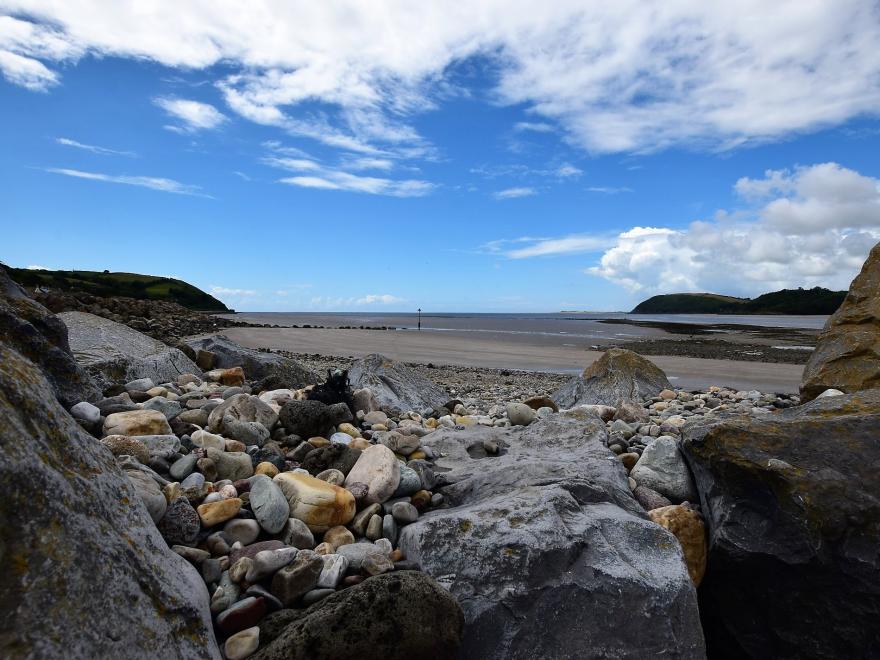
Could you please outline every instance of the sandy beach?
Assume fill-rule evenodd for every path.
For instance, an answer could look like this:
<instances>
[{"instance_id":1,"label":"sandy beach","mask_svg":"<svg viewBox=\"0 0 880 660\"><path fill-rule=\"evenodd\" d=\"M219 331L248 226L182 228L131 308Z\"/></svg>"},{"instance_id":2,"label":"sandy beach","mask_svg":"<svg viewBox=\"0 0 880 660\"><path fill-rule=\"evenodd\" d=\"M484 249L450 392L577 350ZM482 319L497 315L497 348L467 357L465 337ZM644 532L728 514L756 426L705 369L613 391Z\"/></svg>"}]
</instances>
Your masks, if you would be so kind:
<instances>
[{"instance_id":1,"label":"sandy beach","mask_svg":"<svg viewBox=\"0 0 880 660\"><path fill-rule=\"evenodd\" d=\"M226 328L223 334L245 346L333 356L358 357L378 352L394 359L411 362L574 374L582 370L600 356L600 352L565 346L533 345L512 339L463 337L448 333L289 328L242 328ZM657 356L650 358L665 371L675 386L687 389L697 389L715 385L747 390L787 393L797 392L803 369L802 365L750 362L670 356Z\"/></svg>"}]
</instances>

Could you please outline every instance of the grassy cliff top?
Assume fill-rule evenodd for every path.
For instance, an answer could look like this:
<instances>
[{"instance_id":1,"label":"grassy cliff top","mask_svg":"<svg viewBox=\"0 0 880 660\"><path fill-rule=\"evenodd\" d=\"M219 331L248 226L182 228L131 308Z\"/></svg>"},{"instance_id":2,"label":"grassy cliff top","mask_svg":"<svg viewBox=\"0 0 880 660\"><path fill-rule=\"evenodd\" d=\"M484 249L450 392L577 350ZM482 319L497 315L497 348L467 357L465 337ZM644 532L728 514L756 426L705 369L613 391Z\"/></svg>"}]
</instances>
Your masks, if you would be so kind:
<instances>
[{"instance_id":1,"label":"grassy cliff top","mask_svg":"<svg viewBox=\"0 0 880 660\"><path fill-rule=\"evenodd\" d=\"M13 280L26 287L42 287L69 292L83 292L102 297L123 296L137 299L175 302L190 309L205 311L230 311L223 303L209 294L186 282L171 278L122 272L68 271L39 270L15 268L4 266Z\"/></svg>"},{"instance_id":2,"label":"grassy cliff top","mask_svg":"<svg viewBox=\"0 0 880 660\"><path fill-rule=\"evenodd\" d=\"M846 296L846 291L833 291L819 287L809 289L788 289L767 293L753 299L732 297L709 293L683 293L652 296L635 307L631 313L676 314L680 313L699 314L748 314L829 315L834 313Z\"/></svg>"}]
</instances>

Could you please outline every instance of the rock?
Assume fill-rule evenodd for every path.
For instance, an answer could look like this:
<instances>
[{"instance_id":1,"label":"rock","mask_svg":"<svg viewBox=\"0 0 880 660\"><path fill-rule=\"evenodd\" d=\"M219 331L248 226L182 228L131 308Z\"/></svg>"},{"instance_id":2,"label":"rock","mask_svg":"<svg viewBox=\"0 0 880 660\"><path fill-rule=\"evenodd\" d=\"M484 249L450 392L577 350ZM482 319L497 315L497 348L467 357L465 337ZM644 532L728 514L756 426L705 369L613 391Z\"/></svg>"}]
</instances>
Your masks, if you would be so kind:
<instances>
[{"instance_id":1,"label":"rock","mask_svg":"<svg viewBox=\"0 0 880 660\"><path fill-rule=\"evenodd\" d=\"M709 533L709 554L706 574L699 590L709 653L718 658L767 657L861 658L875 656L880 643L877 615L880 610L880 486L880 443L876 440L880 422L880 390L876 389L824 399L759 418L735 417L714 426L708 423L687 427L682 444L683 453L693 471Z\"/></svg>"},{"instance_id":2,"label":"rock","mask_svg":"<svg viewBox=\"0 0 880 660\"><path fill-rule=\"evenodd\" d=\"M279 420L288 433L307 438L322 436L330 429L338 424L351 419L351 413L344 403L333 404L329 406L319 401L311 400L296 400L287 402L283 405L279 414Z\"/></svg>"},{"instance_id":3,"label":"rock","mask_svg":"<svg viewBox=\"0 0 880 660\"><path fill-rule=\"evenodd\" d=\"M859 275L853 280L846 298L837 311L829 318L805 367L801 389L801 402L808 402L827 389L832 388L851 393L866 389L880 387L880 285L880 242L871 251Z\"/></svg>"},{"instance_id":4,"label":"rock","mask_svg":"<svg viewBox=\"0 0 880 660\"><path fill-rule=\"evenodd\" d=\"M230 519L224 527L223 531L230 543L238 542L245 546L251 544L258 538L260 531L260 525L256 520L246 519Z\"/></svg>"},{"instance_id":5,"label":"rock","mask_svg":"<svg viewBox=\"0 0 880 660\"><path fill-rule=\"evenodd\" d=\"M400 475L398 486L392 495L394 497L408 496L414 494L422 488L422 482L419 473L408 466L399 465Z\"/></svg>"},{"instance_id":6,"label":"rock","mask_svg":"<svg viewBox=\"0 0 880 660\"><path fill-rule=\"evenodd\" d=\"M338 549L337 554L344 557L347 560L350 570L358 572L362 569L363 562L369 555L378 555L383 556L382 550L372 543L364 542L359 542L340 546Z\"/></svg>"},{"instance_id":7,"label":"rock","mask_svg":"<svg viewBox=\"0 0 880 660\"><path fill-rule=\"evenodd\" d=\"M523 403L536 411L543 407L550 407L554 413L559 412L559 408L555 401L549 396L534 396L525 400Z\"/></svg>"},{"instance_id":8,"label":"rock","mask_svg":"<svg viewBox=\"0 0 880 660\"><path fill-rule=\"evenodd\" d=\"M181 413L182 409L179 403L160 396L157 396L145 402L142 406L144 410L156 410L162 413L165 418L170 421L176 417Z\"/></svg>"},{"instance_id":9,"label":"rock","mask_svg":"<svg viewBox=\"0 0 880 660\"><path fill-rule=\"evenodd\" d=\"M56 391L32 363L8 347L4 338L0 345L0 479L5 491L0 503L4 557L8 566L0 574L4 616L0 628L0 656L43 658L118 658L126 660L145 657L220 658L211 626L207 589L195 569L166 545L131 482L117 466L110 453L83 430L56 401ZM73 390L60 383L60 392ZM83 398L78 393L68 406Z\"/></svg>"},{"instance_id":10,"label":"rock","mask_svg":"<svg viewBox=\"0 0 880 660\"><path fill-rule=\"evenodd\" d=\"M292 472L282 472L273 479L289 502L290 515L304 522L313 533L321 533L334 526L347 524L353 517L355 512L355 499L349 491L305 474Z\"/></svg>"},{"instance_id":11,"label":"rock","mask_svg":"<svg viewBox=\"0 0 880 660\"><path fill-rule=\"evenodd\" d=\"M375 576L390 572L394 570L394 565L386 554L381 552L369 554L365 556L362 562L361 567L362 572L369 576ZM379 541L388 541L385 539L379 539Z\"/></svg>"},{"instance_id":12,"label":"rock","mask_svg":"<svg viewBox=\"0 0 880 660\"><path fill-rule=\"evenodd\" d=\"M311 531L303 521L295 518L289 518L281 532L280 536L285 544L300 549L312 549L315 545L314 537Z\"/></svg>"},{"instance_id":13,"label":"rock","mask_svg":"<svg viewBox=\"0 0 880 660\"><path fill-rule=\"evenodd\" d=\"M200 519L197 513L185 497L179 497L169 504L164 514L157 524L157 528L169 545L186 545L194 542L200 530Z\"/></svg>"},{"instance_id":14,"label":"rock","mask_svg":"<svg viewBox=\"0 0 880 660\"><path fill-rule=\"evenodd\" d=\"M104 435L146 436L151 435L170 435L172 431L165 416L160 412L153 410L133 410L133 411L114 413L108 416L104 422L103 431Z\"/></svg>"},{"instance_id":15,"label":"rock","mask_svg":"<svg viewBox=\"0 0 880 660\"><path fill-rule=\"evenodd\" d=\"M650 488L641 485L637 485L633 492L634 497L643 507L647 511L671 505L671 501L656 491Z\"/></svg>"},{"instance_id":16,"label":"rock","mask_svg":"<svg viewBox=\"0 0 880 660\"><path fill-rule=\"evenodd\" d=\"M254 583L262 580L274 574L280 569L288 565L296 559L299 551L295 548L289 547L284 547L273 550L264 550L259 552L254 555L253 560L245 575L245 580L249 583Z\"/></svg>"},{"instance_id":17,"label":"rock","mask_svg":"<svg viewBox=\"0 0 880 660\"><path fill-rule=\"evenodd\" d=\"M278 534L288 521L290 511L288 502L281 490L267 475L256 475L251 479L250 498L251 508L260 526L270 534Z\"/></svg>"},{"instance_id":18,"label":"rock","mask_svg":"<svg viewBox=\"0 0 880 660\"><path fill-rule=\"evenodd\" d=\"M404 456L408 456L418 449L420 445L420 441L419 437L412 435L404 435L397 431L392 431L388 432L382 432L374 435L374 437L378 437L379 441L393 452Z\"/></svg>"},{"instance_id":19,"label":"rock","mask_svg":"<svg viewBox=\"0 0 880 660\"><path fill-rule=\"evenodd\" d=\"M150 459L150 453L147 447L138 438L121 435L109 435L99 441L115 456L129 455L133 457L143 464L147 464Z\"/></svg>"},{"instance_id":20,"label":"rock","mask_svg":"<svg viewBox=\"0 0 880 660\"><path fill-rule=\"evenodd\" d=\"M149 378L155 383L173 382L181 373L202 374L197 366L180 351L127 326L89 313L74 311L58 314L68 328L70 346L76 359L92 376L102 390L116 383Z\"/></svg>"},{"instance_id":21,"label":"rock","mask_svg":"<svg viewBox=\"0 0 880 660\"><path fill-rule=\"evenodd\" d=\"M380 407L385 410L407 411L414 410L419 412L432 410L442 404L448 397L443 389L403 363L397 362L378 354L371 354L355 362L349 372L349 379L353 389L368 388L373 394Z\"/></svg>"},{"instance_id":22,"label":"rock","mask_svg":"<svg viewBox=\"0 0 880 660\"><path fill-rule=\"evenodd\" d=\"M214 367L226 369L240 366L249 379L256 380L271 380L274 386L257 388L253 391L269 389L297 389L319 382L316 375L298 363L277 353L270 353L243 347L222 336L215 336L195 338L185 340L186 344L196 351L200 350L209 351L215 355Z\"/></svg>"},{"instance_id":23,"label":"rock","mask_svg":"<svg viewBox=\"0 0 880 660\"><path fill-rule=\"evenodd\" d=\"M660 436L649 443L629 475L639 484L652 489L676 503L684 501L696 501L698 496L689 470L679 450L677 440L669 436Z\"/></svg>"},{"instance_id":24,"label":"rock","mask_svg":"<svg viewBox=\"0 0 880 660\"><path fill-rule=\"evenodd\" d=\"M21 287L10 279L5 269L0 265L0 341L39 367L52 388L53 394L66 409L82 401L93 402L100 399L100 391L86 370L77 363L70 348L67 329L64 322L39 303L29 297Z\"/></svg>"},{"instance_id":25,"label":"rock","mask_svg":"<svg viewBox=\"0 0 880 660\"><path fill-rule=\"evenodd\" d=\"M394 519L398 524L403 525L409 524L414 522L419 518L418 510L410 502L396 502L391 509L391 513Z\"/></svg>"},{"instance_id":26,"label":"rock","mask_svg":"<svg viewBox=\"0 0 880 660\"><path fill-rule=\"evenodd\" d=\"M506 413L512 425L517 426L527 426L535 420L535 411L525 403L508 403L506 407Z\"/></svg>"},{"instance_id":27,"label":"rock","mask_svg":"<svg viewBox=\"0 0 880 660\"><path fill-rule=\"evenodd\" d=\"M388 420L386 413L380 410L376 410L367 413L364 417L364 422L371 426L377 424L385 424Z\"/></svg>"},{"instance_id":28,"label":"rock","mask_svg":"<svg viewBox=\"0 0 880 660\"><path fill-rule=\"evenodd\" d=\"M443 660L456 657L462 635L463 619L460 606L450 594L429 577L417 572L405 571L378 576L324 598L295 618L268 644L252 657L259 660L335 660L339 658L351 658L395 660ZM381 612L381 616L363 616L365 612Z\"/></svg>"},{"instance_id":29,"label":"rock","mask_svg":"<svg viewBox=\"0 0 880 660\"><path fill-rule=\"evenodd\" d=\"M334 526L325 532L323 541L331 546L332 550L335 551L340 547L354 542L354 534L344 526Z\"/></svg>"},{"instance_id":30,"label":"rock","mask_svg":"<svg viewBox=\"0 0 880 660\"><path fill-rule=\"evenodd\" d=\"M243 547L233 547L230 552L229 556L231 571L239 560L243 558L249 560L248 567L258 552L281 549L285 546L281 541L275 540L269 540L253 543ZM243 579L244 574L240 575Z\"/></svg>"},{"instance_id":31,"label":"rock","mask_svg":"<svg viewBox=\"0 0 880 660\"><path fill-rule=\"evenodd\" d=\"M357 483L365 483L368 487L368 491L364 503L380 503L386 501L397 489L400 479L400 465L392 451L383 445L373 445L362 452L361 456L346 477L346 484Z\"/></svg>"},{"instance_id":32,"label":"rock","mask_svg":"<svg viewBox=\"0 0 880 660\"><path fill-rule=\"evenodd\" d=\"M133 485L153 521L158 522L166 512L167 502L164 495L154 479L145 473L139 470L127 470L126 474Z\"/></svg>"},{"instance_id":33,"label":"rock","mask_svg":"<svg viewBox=\"0 0 880 660\"><path fill-rule=\"evenodd\" d=\"M235 516L241 508L242 502L240 498L231 498L200 505L197 509L198 514L204 527L210 527L226 521Z\"/></svg>"},{"instance_id":34,"label":"rock","mask_svg":"<svg viewBox=\"0 0 880 660\"><path fill-rule=\"evenodd\" d=\"M699 586L705 573L707 557L707 546L705 526L699 514L689 507L682 505L673 505L650 510L649 515L651 520L669 530L678 540L682 547L689 574L695 585Z\"/></svg>"},{"instance_id":35,"label":"rock","mask_svg":"<svg viewBox=\"0 0 880 660\"><path fill-rule=\"evenodd\" d=\"M269 432L279 417L272 408L256 396L247 395L242 393L234 395L215 408L209 415L208 430L214 433L219 433L225 437L239 440L248 445L255 445L262 446L269 438Z\"/></svg>"},{"instance_id":36,"label":"rock","mask_svg":"<svg viewBox=\"0 0 880 660\"><path fill-rule=\"evenodd\" d=\"M226 445L226 441L222 436L202 430L198 430L191 435L191 442L195 447L204 448L213 448L221 451L225 451Z\"/></svg>"},{"instance_id":37,"label":"rock","mask_svg":"<svg viewBox=\"0 0 880 660\"><path fill-rule=\"evenodd\" d=\"M323 558L310 550L299 550L294 561L278 571L272 578L272 594L280 600L284 606L290 606L305 594L316 586L324 566Z\"/></svg>"},{"instance_id":38,"label":"rock","mask_svg":"<svg viewBox=\"0 0 880 660\"><path fill-rule=\"evenodd\" d=\"M226 641L224 646L224 650L227 660L243 660L253 654L259 646L260 634L260 628L255 626L241 631L229 637Z\"/></svg>"},{"instance_id":39,"label":"rock","mask_svg":"<svg viewBox=\"0 0 880 660\"><path fill-rule=\"evenodd\" d=\"M643 658L675 651L679 657L698 658L705 656L695 591L678 544L670 533L651 522L631 494L624 466L605 447L607 434L604 423L592 415L583 421L556 414L527 426L502 429L477 426L461 431L439 429L422 440L437 457L436 468L447 485L439 489L450 507L428 512L400 531L399 548L408 559L442 582L462 604L467 622L460 657L488 658L583 657L585 640L589 640L589 656ZM472 449L491 441L506 450L490 458Z\"/></svg>"},{"instance_id":40,"label":"rock","mask_svg":"<svg viewBox=\"0 0 880 660\"><path fill-rule=\"evenodd\" d=\"M646 358L626 349L613 348L605 351L601 357L584 370L583 374L575 377L551 397L561 408L570 408L583 404L617 406L622 402L640 402L647 398L656 396L664 389L672 389L664 372Z\"/></svg>"},{"instance_id":41,"label":"rock","mask_svg":"<svg viewBox=\"0 0 880 660\"><path fill-rule=\"evenodd\" d=\"M222 451L212 448L206 449L207 457L215 463L218 479L228 479L234 481L242 479L246 479L253 475L253 464L249 455L243 452L236 452Z\"/></svg>"},{"instance_id":42,"label":"rock","mask_svg":"<svg viewBox=\"0 0 880 660\"><path fill-rule=\"evenodd\" d=\"M70 410L71 415L76 419L92 423L96 423L100 421L101 415L100 409L96 406L86 401L83 401L73 406Z\"/></svg>"},{"instance_id":43,"label":"rock","mask_svg":"<svg viewBox=\"0 0 880 660\"><path fill-rule=\"evenodd\" d=\"M361 451L347 446L336 444L332 444L309 451L302 461L301 467L314 475L327 470L337 470L344 475L348 474L361 455Z\"/></svg>"},{"instance_id":44,"label":"rock","mask_svg":"<svg viewBox=\"0 0 880 660\"><path fill-rule=\"evenodd\" d=\"M368 413L379 410L379 404L371 390L367 388L355 389L352 396L355 407L355 411L361 411Z\"/></svg>"},{"instance_id":45,"label":"rock","mask_svg":"<svg viewBox=\"0 0 880 660\"><path fill-rule=\"evenodd\" d=\"M218 630L225 635L231 635L256 625L266 614L268 610L266 599L252 596L240 600L217 616L216 622Z\"/></svg>"},{"instance_id":46,"label":"rock","mask_svg":"<svg viewBox=\"0 0 880 660\"><path fill-rule=\"evenodd\" d=\"M338 586L344 576L348 566L348 561L344 556L337 554L328 554L322 556L323 566L315 587L334 589Z\"/></svg>"}]
</instances>

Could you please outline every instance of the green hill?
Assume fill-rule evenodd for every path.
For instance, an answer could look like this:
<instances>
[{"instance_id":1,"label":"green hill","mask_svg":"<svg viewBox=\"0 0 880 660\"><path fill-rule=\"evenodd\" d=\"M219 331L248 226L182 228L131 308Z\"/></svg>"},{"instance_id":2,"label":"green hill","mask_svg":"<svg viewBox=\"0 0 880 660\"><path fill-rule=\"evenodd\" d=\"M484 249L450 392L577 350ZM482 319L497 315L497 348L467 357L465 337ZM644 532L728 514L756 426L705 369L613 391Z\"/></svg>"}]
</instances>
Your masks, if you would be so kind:
<instances>
[{"instance_id":1,"label":"green hill","mask_svg":"<svg viewBox=\"0 0 880 660\"><path fill-rule=\"evenodd\" d=\"M123 296L137 299L156 300L175 302L190 309L204 311L230 311L223 303L207 293L183 281L171 278L119 272L33 270L4 266L13 280L26 287L44 287L69 292L83 292L102 297Z\"/></svg>"},{"instance_id":2,"label":"green hill","mask_svg":"<svg viewBox=\"0 0 880 660\"><path fill-rule=\"evenodd\" d=\"M835 312L846 296L847 291L832 291L819 287L809 289L786 289L765 294L753 299L731 297L708 293L693 293L671 294L654 296L637 305L630 313L639 314L768 314L791 315L829 315Z\"/></svg>"}]
</instances>

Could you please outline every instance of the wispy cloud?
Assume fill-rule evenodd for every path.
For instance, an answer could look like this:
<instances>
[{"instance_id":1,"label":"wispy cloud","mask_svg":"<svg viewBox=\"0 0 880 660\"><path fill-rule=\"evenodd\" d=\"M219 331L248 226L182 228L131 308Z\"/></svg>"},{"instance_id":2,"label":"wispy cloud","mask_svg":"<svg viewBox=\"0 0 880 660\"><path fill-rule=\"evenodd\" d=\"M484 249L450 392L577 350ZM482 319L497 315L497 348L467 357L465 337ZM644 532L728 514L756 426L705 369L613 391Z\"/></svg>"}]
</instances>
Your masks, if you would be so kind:
<instances>
[{"instance_id":1,"label":"wispy cloud","mask_svg":"<svg viewBox=\"0 0 880 660\"><path fill-rule=\"evenodd\" d=\"M598 252L606 249L614 245L617 235L575 235L559 238L541 239L528 246L509 250L504 254L513 259L521 259L535 257L572 254L579 253Z\"/></svg>"},{"instance_id":2,"label":"wispy cloud","mask_svg":"<svg viewBox=\"0 0 880 660\"><path fill-rule=\"evenodd\" d=\"M243 297L251 297L259 295L257 291L251 289L231 288L216 285L212 285L209 290L212 295L220 296Z\"/></svg>"},{"instance_id":3,"label":"wispy cloud","mask_svg":"<svg viewBox=\"0 0 880 660\"><path fill-rule=\"evenodd\" d=\"M406 300L400 297L388 294L369 294L355 300L356 305L387 304L391 304L403 302Z\"/></svg>"},{"instance_id":4,"label":"wispy cloud","mask_svg":"<svg viewBox=\"0 0 880 660\"><path fill-rule=\"evenodd\" d=\"M137 157L136 153L132 151L126 151L116 150L98 146L86 144L67 138L61 137L57 137L54 142L62 145L76 148L100 155L114 155L130 157Z\"/></svg>"},{"instance_id":5,"label":"wispy cloud","mask_svg":"<svg viewBox=\"0 0 880 660\"><path fill-rule=\"evenodd\" d=\"M597 186L593 186L586 189L590 192L605 194L610 195L615 195L623 193L630 193L635 191L628 187L615 187Z\"/></svg>"},{"instance_id":6,"label":"wispy cloud","mask_svg":"<svg viewBox=\"0 0 880 660\"><path fill-rule=\"evenodd\" d=\"M169 129L180 132L191 133L196 131L217 128L229 119L212 105L198 101L169 97L159 97L154 99L154 103L160 107L173 117L183 123L177 125L165 126Z\"/></svg>"},{"instance_id":7,"label":"wispy cloud","mask_svg":"<svg viewBox=\"0 0 880 660\"><path fill-rule=\"evenodd\" d=\"M551 124L543 122L528 122L525 121L521 122L517 122L514 126L514 130L522 132L525 131L530 132L547 133L555 130Z\"/></svg>"},{"instance_id":8,"label":"wispy cloud","mask_svg":"<svg viewBox=\"0 0 880 660\"><path fill-rule=\"evenodd\" d=\"M201 191L199 186L185 184L172 179L157 177L121 175L112 175L101 173L88 172L69 168L43 168L48 172L83 179L143 187L159 191L180 194L210 198L213 199L213 197Z\"/></svg>"},{"instance_id":9,"label":"wispy cloud","mask_svg":"<svg viewBox=\"0 0 880 660\"><path fill-rule=\"evenodd\" d=\"M526 197L535 195L537 192L533 187L514 187L494 192L492 196L497 200L505 200Z\"/></svg>"},{"instance_id":10,"label":"wispy cloud","mask_svg":"<svg viewBox=\"0 0 880 660\"><path fill-rule=\"evenodd\" d=\"M577 178L583 174L583 170L577 167L567 163L565 163L556 169L555 173L558 177L565 178Z\"/></svg>"}]
</instances>

